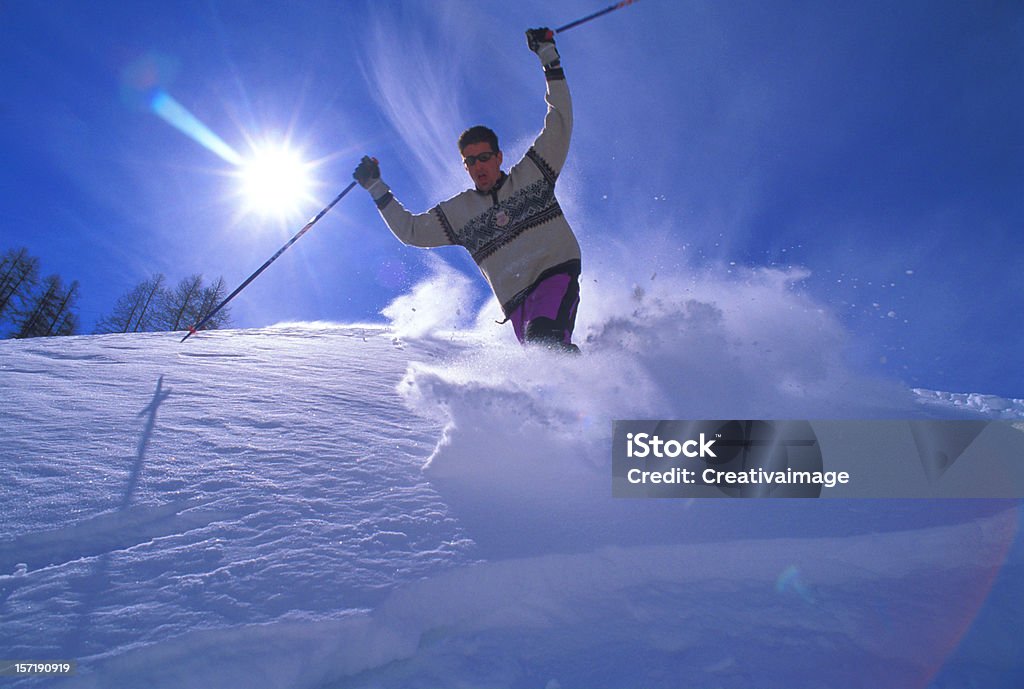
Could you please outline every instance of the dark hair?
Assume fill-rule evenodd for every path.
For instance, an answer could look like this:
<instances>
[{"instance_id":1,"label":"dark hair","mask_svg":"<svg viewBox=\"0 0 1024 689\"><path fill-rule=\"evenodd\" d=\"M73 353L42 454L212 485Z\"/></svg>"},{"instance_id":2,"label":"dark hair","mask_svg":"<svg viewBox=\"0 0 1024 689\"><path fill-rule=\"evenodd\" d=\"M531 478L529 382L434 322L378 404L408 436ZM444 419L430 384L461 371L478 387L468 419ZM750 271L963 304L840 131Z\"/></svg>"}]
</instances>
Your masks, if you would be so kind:
<instances>
[{"instance_id":1,"label":"dark hair","mask_svg":"<svg viewBox=\"0 0 1024 689\"><path fill-rule=\"evenodd\" d=\"M459 138L458 145L460 153L469 145L477 143L488 143L494 152L500 152L497 135L489 127L478 125L470 128L464 131Z\"/></svg>"}]
</instances>

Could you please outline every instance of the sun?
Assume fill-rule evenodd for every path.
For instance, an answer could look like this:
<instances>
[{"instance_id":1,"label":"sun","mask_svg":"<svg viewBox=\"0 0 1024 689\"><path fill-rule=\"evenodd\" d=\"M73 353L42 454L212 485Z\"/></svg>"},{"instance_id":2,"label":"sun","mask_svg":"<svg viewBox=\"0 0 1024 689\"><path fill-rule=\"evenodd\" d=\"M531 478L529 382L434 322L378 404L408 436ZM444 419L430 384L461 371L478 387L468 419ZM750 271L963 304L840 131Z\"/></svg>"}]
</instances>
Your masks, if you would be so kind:
<instances>
[{"instance_id":1,"label":"sun","mask_svg":"<svg viewBox=\"0 0 1024 689\"><path fill-rule=\"evenodd\" d=\"M312 192L311 164L305 162L299 152L285 145L264 145L253 150L252 155L241 164L238 171L242 194L247 210L258 214L286 219L302 214L314 199Z\"/></svg>"}]
</instances>

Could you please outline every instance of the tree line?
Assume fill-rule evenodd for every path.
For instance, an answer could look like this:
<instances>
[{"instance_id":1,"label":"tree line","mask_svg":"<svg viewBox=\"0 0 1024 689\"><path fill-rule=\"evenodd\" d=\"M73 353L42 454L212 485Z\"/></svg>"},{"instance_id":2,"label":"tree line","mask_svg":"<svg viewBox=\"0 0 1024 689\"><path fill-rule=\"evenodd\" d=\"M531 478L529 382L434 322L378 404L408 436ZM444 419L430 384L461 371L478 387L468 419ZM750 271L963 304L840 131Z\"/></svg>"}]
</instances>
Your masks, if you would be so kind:
<instances>
[{"instance_id":1,"label":"tree line","mask_svg":"<svg viewBox=\"0 0 1024 689\"><path fill-rule=\"evenodd\" d=\"M182 279L175 285L170 285L164 275L158 274L135 286L119 298L112 312L97 321L95 333L119 333L187 330L220 303L226 295L226 286L222 277L211 285L204 285L203 275L195 274ZM225 308L218 312L205 324L204 329L216 329L224 327L230 323L229 309Z\"/></svg>"},{"instance_id":2,"label":"tree line","mask_svg":"<svg viewBox=\"0 0 1024 689\"><path fill-rule=\"evenodd\" d=\"M66 286L62 278L55 274L40 278L40 260L29 254L26 248L6 251L0 261L0 329L6 337L20 338L74 334L80 325L75 310L79 287L77 280Z\"/></svg>"},{"instance_id":3,"label":"tree line","mask_svg":"<svg viewBox=\"0 0 1024 689\"><path fill-rule=\"evenodd\" d=\"M23 248L7 250L0 258L0 338L19 338L57 336L78 334L81 320L76 312L80 284L74 280L68 286L58 274L41 277L40 260ZM223 277L209 285L204 284L203 275L193 274L172 285L163 274L157 274L133 287L118 299L111 312L96 321L94 333L117 333L185 330L197 322L224 298L226 289ZM209 329L221 328L231 323L228 309L222 309L205 327Z\"/></svg>"}]
</instances>

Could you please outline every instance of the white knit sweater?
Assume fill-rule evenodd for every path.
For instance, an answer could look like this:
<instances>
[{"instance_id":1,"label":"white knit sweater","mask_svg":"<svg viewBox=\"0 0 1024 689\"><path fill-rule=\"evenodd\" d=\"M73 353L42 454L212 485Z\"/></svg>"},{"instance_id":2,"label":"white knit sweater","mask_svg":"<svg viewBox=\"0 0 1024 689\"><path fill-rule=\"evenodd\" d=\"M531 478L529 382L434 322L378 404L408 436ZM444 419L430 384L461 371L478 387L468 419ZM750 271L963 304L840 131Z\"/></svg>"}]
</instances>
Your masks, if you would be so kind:
<instances>
[{"instance_id":1,"label":"white knit sweater","mask_svg":"<svg viewBox=\"0 0 1024 689\"><path fill-rule=\"evenodd\" d=\"M567 156L572 126L572 107L568 88L561 67L546 70L547 87L545 99L548 107L543 129L523 158L488 192L470 189L440 203L425 213L413 214L394 198L386 184L379 182L370 189L384 220L393 233L405 244L421 247L456 245L465 247L478 265L507 314L544 273L566 265L578 273L581 249L555 197L555 183Z\"/></svg>"}]
</instances>

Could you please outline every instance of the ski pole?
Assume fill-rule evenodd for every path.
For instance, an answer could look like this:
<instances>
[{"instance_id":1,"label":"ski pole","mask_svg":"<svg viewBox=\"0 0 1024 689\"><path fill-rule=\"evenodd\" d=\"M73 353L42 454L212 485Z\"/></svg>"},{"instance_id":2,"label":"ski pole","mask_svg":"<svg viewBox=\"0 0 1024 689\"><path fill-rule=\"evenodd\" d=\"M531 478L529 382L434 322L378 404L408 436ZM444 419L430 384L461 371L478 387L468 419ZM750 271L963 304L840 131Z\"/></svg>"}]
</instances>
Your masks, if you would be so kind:
<instances>
[{"instance_id":1,"label":"ski pole","mask_svg":"<svg viewBox=\"0 0 1024 689\"><path fill-rule=\"evenodd\" d=\"M210 321L214 315L236 296L309 230L348 193L355 187L357 182L353 181L336 197L316 215L268 260L222 301L208 314L193 326L189 330L180 342L184 342L189 337L194 334Z\"/></svg>"},{"instance_id":2,"label":"ski pole","mask_svg":"<svg viewBox=\"0 0 1024 689\"><path fill-rule=\"evenodd\" d=\"M553 33L558 34L569 30L575 27L585 23L616 10L632 4L638 0L622 0L622 1L594 13L553 30Z\"/></svg>"}]
</instances>

